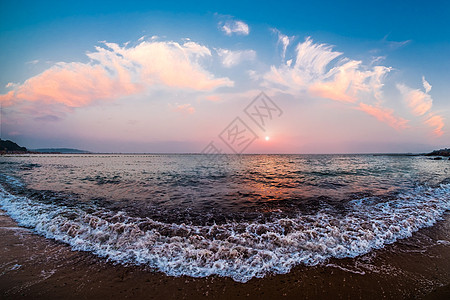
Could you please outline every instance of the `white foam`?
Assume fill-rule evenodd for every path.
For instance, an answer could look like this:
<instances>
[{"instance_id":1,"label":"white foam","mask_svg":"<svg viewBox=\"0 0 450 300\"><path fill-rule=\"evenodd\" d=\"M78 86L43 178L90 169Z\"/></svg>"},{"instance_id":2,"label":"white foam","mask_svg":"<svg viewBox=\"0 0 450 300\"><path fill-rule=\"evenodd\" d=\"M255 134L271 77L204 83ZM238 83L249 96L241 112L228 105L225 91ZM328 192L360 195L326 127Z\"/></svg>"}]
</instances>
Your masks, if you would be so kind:
<instances>
[{"instance_id":1,"label":"white foam","mask_svg":"<svg viewBox=\"0 0 450 300\"><path fill-rule=\"evenodd\" d=\"M450 246L450 241L444 240L439 240L435 243L442 245Z\"/></svg>"},{"instance_id":2,"label":"white foam","mask_svg":"<svg viewBox=\"0 0 450 300\"><path fill-rule=\"evenodd\" d=\"M210 226L199 226L158 222L148 218L133 218L122 212L115 213L98 208L95 213L87 213L81 209L35 202L25 197L14 196L0 187L0 207L4 210L22 226L31 228L43 236L67 243L75 250L89 251L116 262L147 265L172 276L186 275L196 277L202 277L210 275L228 276L239 282L245 282L254 277L261 277L270 272L279 274L289 272L292 267L299 264L315 265L333 257L337 258L354 257L380 248L399 239L408 237L421 228L433 225L450 207L450 185L443 185L437 188L418 188L410 193L398 195L397 199L379 203L373 197L350 201L349 213L343 216L324 209L313 215L299 215L294 218L286 218L264 223L237 222Z\"/></svg>"},{"instance_id":3,"label":"white foam","mask_svg":"<svg viewBox=\"0 0 450 300\"><path fill-rule=\"evenodd\" d=\"M354 269L346 268L342 266L334 264L327 264L326 267L333 267L342 270L346 272L355 273L353 274L365 275L365 271L356 270Z\"/></svg>"},{"instance_id":4,"label":"white foam","mask_svg":"<svg viewBox=\"0 0 450 300\"><path fill-rule=\"evenodd\" d=\"M17 187L22 188L24 187L24 183L17 178L9 175L2 174L2 175L5 180L9 185Z\"/></svg>"}]
</instances>

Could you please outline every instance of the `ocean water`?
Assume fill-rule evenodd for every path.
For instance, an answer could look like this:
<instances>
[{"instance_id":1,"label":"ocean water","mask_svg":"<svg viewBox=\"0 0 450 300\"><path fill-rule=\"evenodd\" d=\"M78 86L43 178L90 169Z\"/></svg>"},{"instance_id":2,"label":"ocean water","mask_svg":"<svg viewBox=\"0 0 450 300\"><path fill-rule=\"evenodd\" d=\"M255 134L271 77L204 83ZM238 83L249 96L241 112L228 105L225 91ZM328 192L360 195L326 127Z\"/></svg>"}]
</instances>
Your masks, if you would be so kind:
<instances>
[{"instance_id":1,"label":"ocean water","mask_svg":"<svg viewBox=\"0 0 450 300\"><path fill-rule=\"evenodd\" d=\"M420 156L358 155L252 155L211 157L198 155L19 155L0 157L0 208L21 225L30 228L40 235L68 244L76 251L87 251L117 263L143 265L171 276L205 277L211 275L230 277L239 282L245 282L255 277L289 272L294 266L325 264L332 258L350 258L365 254L411 236L421 228L432 226L450 209L450 161L436 161Z\"/></svg>"}]
</instances>

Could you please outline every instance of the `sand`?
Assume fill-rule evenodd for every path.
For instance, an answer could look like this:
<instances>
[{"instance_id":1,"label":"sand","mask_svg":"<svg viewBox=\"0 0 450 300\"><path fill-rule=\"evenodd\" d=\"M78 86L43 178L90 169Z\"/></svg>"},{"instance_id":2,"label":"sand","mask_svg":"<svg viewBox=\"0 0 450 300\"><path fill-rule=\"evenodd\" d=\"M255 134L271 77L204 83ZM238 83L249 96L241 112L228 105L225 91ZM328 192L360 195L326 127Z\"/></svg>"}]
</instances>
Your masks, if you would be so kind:
<instances>
[{"instance_id":1,"label":"sand","mask_svg":"<svg viewBox=\"0 0 450 300\"><path fill-rule=\"evenodd\" d=\"M282 297L288 299L379 299L383 298L412 299L450 299L450 213L433 228L422 229L411 237L354 259L332 259L324 265L312 267L298 266L289 273L282 275L269 275L261 279L255 278L246 283L235 282L231 279L212 276L207 278L169 277L141 266L130 266L116 265L89 253L72 251L67 245L36 235L29 229L21 228L0 210L0 299L199 299L203 298L216 299L273 299Z\"/></svg>"}]
</instances>

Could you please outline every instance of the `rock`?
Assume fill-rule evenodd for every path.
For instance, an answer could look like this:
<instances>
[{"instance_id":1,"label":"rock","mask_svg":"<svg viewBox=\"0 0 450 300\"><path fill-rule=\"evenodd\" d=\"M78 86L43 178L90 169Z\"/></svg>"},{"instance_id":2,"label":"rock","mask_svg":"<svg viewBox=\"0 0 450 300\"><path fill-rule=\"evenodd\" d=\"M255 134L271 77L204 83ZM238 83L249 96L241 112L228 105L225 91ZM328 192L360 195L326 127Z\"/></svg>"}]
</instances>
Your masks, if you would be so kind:
<instances>
[{"instance_id":1,"label":"rock","mask_svg":"<svg viewBox=\"0 0 450 300\"><path fill-rule=\"evenodd\" d=\"M444 148L446 149L435 150L432 152L424 155L427 156L441 156L450 157L450 149L448 148Z\"/></svg>"},{"instance_id":2,"label":"rock","mask_svg":"<svg viewBox=\"0 0 450 300\"><path fill-rule=\"evenodd\" d=\"M434 160L442 160L442 157L436 157L434 158L432 159Z\"/></svg>"}]
</instances>

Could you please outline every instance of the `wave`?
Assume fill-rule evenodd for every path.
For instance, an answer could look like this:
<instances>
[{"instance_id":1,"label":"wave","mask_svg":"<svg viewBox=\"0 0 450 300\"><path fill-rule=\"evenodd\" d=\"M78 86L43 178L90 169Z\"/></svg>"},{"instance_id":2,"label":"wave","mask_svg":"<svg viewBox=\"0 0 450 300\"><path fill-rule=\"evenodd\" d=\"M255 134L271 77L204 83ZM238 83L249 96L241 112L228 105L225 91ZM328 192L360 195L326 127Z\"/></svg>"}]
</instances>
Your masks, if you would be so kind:
<instances>
[{"instance_id":1,"label":"wave","mask_svg":"<svg viewBox=\"0 0 450 300\"><path fill-rule=\"evenodd\" d=\"M281 274L289 272L292 267L301 264L312 266L324 262L330 258L355 257L383 247L400 239L408 237L421 228L433 225L450 207L450 184L443 184L438 187L419 187L407 193L398 194L395 199L384 199L373 196L350 201L345 213L338 213L330 209L324 208L313 214L302 214L289 218L281 218L262 222L231 222L218 225L206 226L158 222L149 218L139 218L130 216L123 212L112 212L100 207L92 207L88 209L34 201L26 197L13 195L0 186L0 207L22 226L32 228L35 232L48 238L70 244L73 250L88 251L112 261L127 264L145 265L171 276L186 275L196 277L215 275L230 277L239 282L245 282L255 277L262 277L269 273Z\"/></svg>"}]
</instances>

